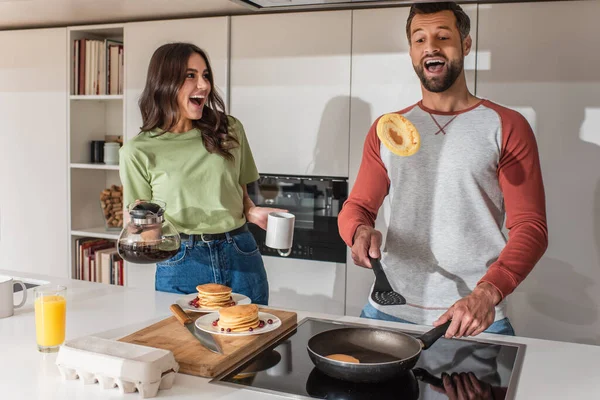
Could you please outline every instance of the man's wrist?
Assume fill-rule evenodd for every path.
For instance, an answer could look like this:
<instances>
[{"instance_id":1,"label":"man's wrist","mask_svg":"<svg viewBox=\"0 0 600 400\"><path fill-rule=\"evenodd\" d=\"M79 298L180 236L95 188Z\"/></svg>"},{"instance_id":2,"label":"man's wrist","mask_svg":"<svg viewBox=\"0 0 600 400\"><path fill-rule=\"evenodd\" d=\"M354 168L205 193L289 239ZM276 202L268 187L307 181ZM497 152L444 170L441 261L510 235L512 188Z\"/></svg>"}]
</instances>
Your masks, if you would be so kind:
<instances>
[{"instance_id":1,"label":"man's wrist","mask_svg":"<svg viewBox=\"0 0 600 400\"><path fill-rule=\"evenodd\" d=\"M356 229L353 238L353 243L355 242L358 237L359 236L365 231L371 229L368 226L363 224L364 225L359 225Z\"/></svg>"},{"instance_id":2,"label":"man's wrist","mask_svg":"<svg viewBox=\"0 0 600 400\"><path fill-rule=\"evenodd\" d=\"M492 301L495 306L502 300L502 295L498 289L493 285L488 282L481 282L476 288L474 292L477 292L483 294L487 297Z\"/></svg>"}]
</instances>

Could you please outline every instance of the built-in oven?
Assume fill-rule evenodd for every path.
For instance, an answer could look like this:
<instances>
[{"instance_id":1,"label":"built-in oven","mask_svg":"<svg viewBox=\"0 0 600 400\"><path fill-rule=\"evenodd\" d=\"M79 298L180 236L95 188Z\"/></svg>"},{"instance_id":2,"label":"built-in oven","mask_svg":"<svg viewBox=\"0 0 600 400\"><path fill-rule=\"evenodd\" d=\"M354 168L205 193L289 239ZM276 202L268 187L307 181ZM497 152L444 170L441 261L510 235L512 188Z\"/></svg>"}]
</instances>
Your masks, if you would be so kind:
<instances>
[{"instance_id":1,"label":"built-in oven","mask_svg":"<svg viewBox=\"0 0 600 400\"><path fill-rule=\"evenodd\" d=\"M248 185L248 193L255 204L259 206L281 208L295 215L294 239L292 251L288 258L294 258L341 263L346 263L346 246L339 234L337 218L342 206L348 195L348 178L315 176L286 176L270 174L261 174L259 180ZM254 224L249 224L250 229L254 236L261 252L265 256L281 257L276 250L270 248L265 245L266 232Z\"/></svg>"}]
</instances>

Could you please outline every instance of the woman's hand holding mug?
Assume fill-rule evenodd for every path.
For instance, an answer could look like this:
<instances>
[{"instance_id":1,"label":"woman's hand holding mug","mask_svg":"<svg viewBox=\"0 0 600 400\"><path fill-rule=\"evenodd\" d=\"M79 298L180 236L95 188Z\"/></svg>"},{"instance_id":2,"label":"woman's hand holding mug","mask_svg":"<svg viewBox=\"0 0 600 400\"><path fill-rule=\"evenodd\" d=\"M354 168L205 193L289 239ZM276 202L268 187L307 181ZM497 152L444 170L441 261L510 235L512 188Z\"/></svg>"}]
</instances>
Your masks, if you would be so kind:
<instances>
[{"instance_id":1,"label":"woman's hand holding mug","mask_svg":"<svg viewBox=\"0 0 600 400\"><path fill-rule=\"evenodd\" d=\"M284 257L290 255L292 251L295 219L295 215L285 212L272 212L268 214L267 230L265 243L269 248L277 249L279 254Z\"/></svg>"}]
</instances>

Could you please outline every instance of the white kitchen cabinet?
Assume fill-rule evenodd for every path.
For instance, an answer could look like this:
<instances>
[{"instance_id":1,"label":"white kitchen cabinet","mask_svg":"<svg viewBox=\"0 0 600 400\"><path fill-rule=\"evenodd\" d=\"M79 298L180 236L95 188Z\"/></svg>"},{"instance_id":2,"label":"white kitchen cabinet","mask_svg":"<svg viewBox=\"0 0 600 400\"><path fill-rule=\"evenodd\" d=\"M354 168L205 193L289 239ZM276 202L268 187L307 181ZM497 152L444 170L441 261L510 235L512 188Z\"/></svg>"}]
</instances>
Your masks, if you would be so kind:
<instances>
[{"instance_id":1,"label":"white kitchen cabinet","mask_svg":"<svg viewBox=\"0 0 600 400\"><path fill-rule=\"evenodd\" d=\"M125 66L126 129L126 138L131 139L137 135L142 124L141 114L139 110L138 102L145 85L148 67L152 55L157 48L164 44L172 42L189 42L195 44L206 52L209 58L213 72L216 88L222 96L227 105L228 99L227 83L228 79L228 57L229 47L228 43L229 17L218 17L214 18L187 19L130 23L125 24L125 39L127 43ZM153 289L155 265L140 265L128 263L128 286Z\"/></svg>"},{"instance_id":2,"label":"white kitchen cabinet","mask_svg":"<svg viewBox=\"0 0 600 400\"><path fill-rule=\"evenodd\" d=\"M331 176L348 177L348 171L351 22L351 11L323 12L238 16L232 17L231 36L231 113L243 122L260 173Z\"/></svg>"},{"instance_id":3,"label":"white kitchen cabinet","mask_svg":"<svg viewBox=\"0 0 600 400\"><path fill-rule=\"evenodd\" d=\"M422 99L420 82L414 71L409 53L409 44L404 30L410 8L390 8L388 9L354 10L353 15L352 44L352 94L350 108L349 190L353 187L360 166L365 138L370 127L377 117L385 113L402 110ZM366 302L374 279L373 271L354 266L348 250L346 314L357 316ZM471 54L465 59L468 88L474 93L476 34L476 6L462 6L471 18L471 32L473 43ZM390 212L388 204L385 202L378 215L376 226L385 236Z\"/></svg>"},{"instance_id":4,"label":"white kitchen cabinet","mask_svg":"<svg viewBox=\"0 0 600 400\"><path fill-rule=\"evenodd\" d=\"M509 315L518 335L595 344L600 344L600 196L600 79L596 66L600 65L600 56L597 37L597 17L600 13L600 1L566 1L560 2L489 5L480 7L479 36L479 50L486 54L485 63L478 67L477 80L478 95L522 112L533 126L539 149L546 196L546 205L549 233L549 246L544 256L518 289L508 297ZM576 22L567 26L565 21Z\"/></svg>"},{"instance_id":5,"label":"white kitchen cabinet","mask_svg":"<svg viewBox=\"0 0 600 400\"><path fill-rule=\"evenodd\" d=\"M2 126L0 137L0 244L0 269L31 272L62 277L68 277L68 266L67 167L67 63L66 28L8 31L0 31L0 119Z\"/></svg>"}]
</instances>

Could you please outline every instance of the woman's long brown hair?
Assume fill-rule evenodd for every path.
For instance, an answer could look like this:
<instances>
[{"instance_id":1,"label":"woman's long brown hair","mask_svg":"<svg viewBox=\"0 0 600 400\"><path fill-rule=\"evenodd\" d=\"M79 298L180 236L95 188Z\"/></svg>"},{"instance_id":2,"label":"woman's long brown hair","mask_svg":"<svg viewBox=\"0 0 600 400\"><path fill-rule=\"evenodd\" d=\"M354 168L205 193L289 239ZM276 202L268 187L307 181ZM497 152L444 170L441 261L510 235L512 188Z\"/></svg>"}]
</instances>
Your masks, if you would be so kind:
<instances>
[{"instance_id":1,"label":"woman's long brown hair","mask_svg":"<svg viewBox=\"0 0 600 400\"><path fill-rule=\"evenodd\" d=\"M178 92L185 80L189 57L194 53L198 53L206 62L211 89L204 108L201 120L192 120L192 126L200 130L205 148L210 152L219 154L228 160L233 160L233 156L229 150L240 142L228 132L228 122L224 102L215 89L212 69L207 55L201 48L189 43L170 43L161 46L154 52L149 65L145 88L139 101L143 122L142 131L150 131L158 128L162 130L161 134L169 131L175 127L180 117L177 96Z\"/></svg>"}]
</instances>

